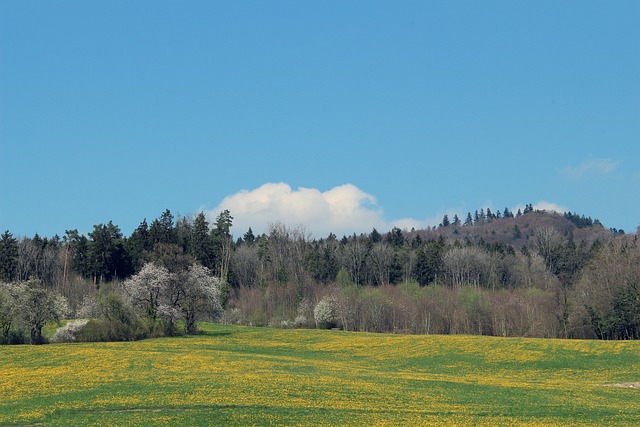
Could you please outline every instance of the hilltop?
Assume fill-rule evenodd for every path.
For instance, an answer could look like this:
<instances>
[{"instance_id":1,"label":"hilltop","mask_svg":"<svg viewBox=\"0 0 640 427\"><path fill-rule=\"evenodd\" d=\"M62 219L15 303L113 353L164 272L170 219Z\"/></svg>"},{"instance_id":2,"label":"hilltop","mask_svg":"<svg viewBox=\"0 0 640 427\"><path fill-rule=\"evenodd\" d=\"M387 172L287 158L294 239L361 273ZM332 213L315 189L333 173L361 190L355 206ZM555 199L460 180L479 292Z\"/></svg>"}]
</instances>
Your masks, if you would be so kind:
<instances>
[{"instance_id":1,"label":"hilltop","mask_svg":"<svg viewBox=\"0 0 640 427\"><path fill-rule=\"evenodd\" d=\"M577 243L582 242L590 247L595 241L604 242L611 241L615 236L626 234L621 230L605 228L598 220L569 212L562 214L552 211L532 210L520 215L503 216L481 219L472 223L454 225L453 222L446 226L442 225L430 229L414 230L405 233L409 241L419 235L422 240L434 240L442 237L446 239L467 241L476 244L483 242L487 244L499 244L519 249L525 247L530 250L535 249L535 236L539 230L554 230L566 240L572 240Z\"/></svg>"}]
</instances>

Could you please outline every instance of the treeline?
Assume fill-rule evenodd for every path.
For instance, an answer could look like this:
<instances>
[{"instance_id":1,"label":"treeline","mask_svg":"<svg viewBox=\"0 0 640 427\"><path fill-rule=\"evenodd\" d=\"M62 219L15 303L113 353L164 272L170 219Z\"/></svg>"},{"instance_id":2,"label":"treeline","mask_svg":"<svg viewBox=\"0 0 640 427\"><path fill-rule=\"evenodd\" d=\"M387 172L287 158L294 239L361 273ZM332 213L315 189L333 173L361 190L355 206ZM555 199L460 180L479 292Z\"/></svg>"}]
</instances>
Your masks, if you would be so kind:
<instances>
[{"instance_id":1,"label":"treeline","mask_svg":"<svg viewBox=\"0 0 640 427\"><path fill-rule=\"evenodd\" d=\"M67 324L53 338L57 341L105 341L130 340L197 332L197 322L201 320L219 320L221 312L221 303L227 287L221 278L226 277L232 245L230 232L231 218L228 212L222 212L212 230L202 213L191 220L183 219L176 221L168 209L148 226L146 220L127 238L113 222L95 225L87 236L79 234L77 230L67 230L64 237L42 238L36 234L33 238L15 238L8 230L0 236L0 344L45 343L42 329L46 322L70 318L82 318L86 320Z\"/></svg>"},{"instance_id":2,"label":"treeline","mask_svg":"<svg viewBox=\"0 0 640 427\"><path fill-rule=\"evenodd\" d=\"M523 212L481 210L467 216L466 221L445 216L439 228L405 231L395 228L383 234L374 229L367 234L313 238L305 228L273 223L267 232L256 236L250 228L235 241L230 233L233 217L225 210L210 224L203 213L177 219L167 210L149 225L145 219L128 238L112 222L97 225L86 236L69 229L62 238L14 238L9 231L0 236L0 282L22 282L37 278L45 288L54 290L68 299L71 316L78 316L84 300L95 296L103 285L125 281L151 263L175 274L195 264L207 267L220 281L220 296L227 322L282 327L334 327L362 331L426 333L464 333L521 336L634 339L640 335L640 299L637 280L640 275L640 254L636 237L617 230L605 230L597 220L571 213L559 214L536 211L528 204Z\"/></svg>"}]
</instances>

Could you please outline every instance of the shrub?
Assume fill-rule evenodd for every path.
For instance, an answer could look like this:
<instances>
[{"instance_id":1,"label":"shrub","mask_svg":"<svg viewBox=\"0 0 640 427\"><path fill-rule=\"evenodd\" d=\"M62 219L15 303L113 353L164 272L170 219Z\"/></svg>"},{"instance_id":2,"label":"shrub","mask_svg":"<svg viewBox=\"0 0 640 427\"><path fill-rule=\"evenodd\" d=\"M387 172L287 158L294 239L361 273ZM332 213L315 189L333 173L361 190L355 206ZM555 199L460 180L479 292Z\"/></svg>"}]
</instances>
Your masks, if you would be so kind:
<instances>
[{"instance_id":1,"label":"shrub","mask_svg":"<svg viewBox=\"0 0 640 427\"><path fill-rule=\"evenodd\" d=\"M129 325L124 324L120 322L106 319L92 319L83 327L77 332L75 337L77 342L100 342L123 341L129 341L143 339L149 337L149 327L141 322L137 321Z\"/></svg>"},{"instance_id":2,"label":"shrub","mask_svg":"<svg viewBox=\"0 0 640 427\"><path fill-rule=\"evenodd\" d=\"M314 309L314 318L316 322L316 327L326 329L336 326L336 306L334 298L329 296L325 296L317 303Z\"/></svg>"},{"instance_id":3,"label":"shrub","mask_svg":"<svg viewBox=\"0 0 640 427\"><path fill-rule=\"evenodd\" d=\"M72 321L63 326L58 328L51 339L51 342L61 343L64 342L76 342L76 337L81 330L85 326L89 323L89 320L83 319Z\"/></svg>"}]
</instances>

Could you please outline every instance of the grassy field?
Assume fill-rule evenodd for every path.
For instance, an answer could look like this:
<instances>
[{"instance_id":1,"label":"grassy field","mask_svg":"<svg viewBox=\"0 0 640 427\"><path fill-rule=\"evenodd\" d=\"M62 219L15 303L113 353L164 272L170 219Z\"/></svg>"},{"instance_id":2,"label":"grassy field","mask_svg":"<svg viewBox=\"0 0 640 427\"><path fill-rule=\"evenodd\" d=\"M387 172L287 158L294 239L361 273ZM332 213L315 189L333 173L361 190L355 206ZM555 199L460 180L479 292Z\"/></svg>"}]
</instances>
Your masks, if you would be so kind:
<instances>
[{"instance_id":1,"label":"grassy field","mask_svg":"<svg viewBox=\"0 0 640 427\"><path fill-rule=\"evenodd\" d=\"M640 342L616 342L522 339L464 336L418 336L384 335L313 330L281 330L205 325L206 335L125 343L69 344L0 347L0 425L88 426L209 425L234 426L291 425L307 426L360 425L366 426L473 425L574 425L578 426L637 425L640 419L640 390L629 385L640 380Z\"/></svg>"}]
</instances>

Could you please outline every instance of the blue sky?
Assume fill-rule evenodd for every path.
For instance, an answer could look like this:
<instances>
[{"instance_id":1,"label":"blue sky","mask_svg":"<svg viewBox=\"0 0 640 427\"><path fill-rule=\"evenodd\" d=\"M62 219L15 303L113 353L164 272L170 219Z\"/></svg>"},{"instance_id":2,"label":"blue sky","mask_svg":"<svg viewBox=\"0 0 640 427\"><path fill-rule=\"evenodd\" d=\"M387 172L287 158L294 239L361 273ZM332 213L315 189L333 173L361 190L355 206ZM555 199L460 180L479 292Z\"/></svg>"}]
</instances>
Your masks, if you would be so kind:
<instances>
[{"instance_id":1,"label":"blue sky","mask_svg":"<svg viewBox=\"0 0 640 427\"><path fill-rule=\"evenodd\" d=\"M186 216L203 209L213 215L227 207L235 218L234 234L241 235L249 225L261 232L269 222L280 220L291 225L304 224L316 236L367 231L376 228L436 225L445 213L462 215L480 208L513 209L528 203L543 207L565 209L598 218L607 226L634 232L640 223L640 1L548 1L525 2L499 1L288 1L124 1L0 2L0 228L21 236L62 234L72 227L86 233L96 224L112 220L128 235L143 218L155 219L166 209Z\"/></svg>"}]
</instances>

